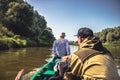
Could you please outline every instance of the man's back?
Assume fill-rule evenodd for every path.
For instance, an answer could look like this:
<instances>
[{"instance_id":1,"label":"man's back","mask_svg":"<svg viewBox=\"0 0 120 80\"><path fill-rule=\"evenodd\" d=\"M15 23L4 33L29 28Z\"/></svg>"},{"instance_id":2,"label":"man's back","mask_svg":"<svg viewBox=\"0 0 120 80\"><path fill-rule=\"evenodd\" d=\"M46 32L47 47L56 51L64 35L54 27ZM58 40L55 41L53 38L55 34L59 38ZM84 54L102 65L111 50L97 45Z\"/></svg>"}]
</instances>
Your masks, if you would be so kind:
<instances>
[{"instance_id":1,"label":"man's back","mask_svg":"<svg viewBox=\"0 0 120 80\"><path fill-rule=\"evenodd\" d=\"M59 53L60 54L64 53L62 52L67 53L66 47L67 45L65 44L69 43L68 40L64 39L60 40L62 39L60 39L56 41L57 47L57 49Z\"/></svg>"},{"instance_id":2,"label":"man's back","mask_svg":"<svg viewBox=\"0 0 120 80\"><path fill-rule=\"evenodd\" d=\"M54 54L59 58L60 58L66 55L70 55L70 49L69 42L66 38L65 40L65 36L66 36L64 32L63 31L60 35L60 39L54 41L52 49L52 53Z\"/></svg>"},{"instance_id":3,"label":"man's back","mask_svg":"<svg viewBox=\"0 0 120 80\"><path fill-rule=\"evenodd\" d=\"M81 55L81 50L79 54L78 52L78 55L74 54L73 53L69 61L70 63L69 65L72 71L66 73L66 75L67 79L65 80L72 80L71 78L73 77L69 75L74 75L80 77L82 77L83 80L119 80L119 77L115 63L112 57L108 54L107 53L103 54L100 53L92 54L92 56L88 57L88 54L87 56L83 58L83 56L79 56L80 53Z\"/></svg>"},{"instance_id":4,"label":"man's back","mask_svg":"<svg viewBox=\"0 0 120 80\"><path fill-rule=\"evenodd\" d=\"M85 79L90 77L90 79L99 78L97 79L102 78L104 79L102 80L120 80L118 79L119 77L115 63L113 59L107 54L98 54L100 55L96 55L92 57L85 61L84 66L82 70L83 71L85 71L83 75L84 79L87 80Z\"/></svg>"}]
</instances>

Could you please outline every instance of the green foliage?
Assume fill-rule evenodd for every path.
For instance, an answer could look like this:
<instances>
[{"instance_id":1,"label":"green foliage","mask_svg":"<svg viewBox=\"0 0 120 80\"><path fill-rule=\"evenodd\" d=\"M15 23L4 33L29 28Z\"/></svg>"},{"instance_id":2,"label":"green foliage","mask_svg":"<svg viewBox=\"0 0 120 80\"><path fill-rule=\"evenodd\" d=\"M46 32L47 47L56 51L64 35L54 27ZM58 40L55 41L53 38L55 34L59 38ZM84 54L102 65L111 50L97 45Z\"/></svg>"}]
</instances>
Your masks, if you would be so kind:
<instances>
[{"instance_id":1,"label":"green foliage","mask_svg":"<svg viewBox=\"0 0 120 80\"><path fill-rule=\"evenodd\" d=\"M0 6L1 10L0 11L0 15L1 19L0 22L1 24L6 26L9 30L13 31L14 33L22 36L31 38L31 37L35 36L39 36L46 27L47 22L46 21L43 16L39 15L37 11L34 11L33 7L26 2L25 2L21 0L13 0L7 1L8 0L4 1L0 1L2 2L0 4L3 6ZM4 4L6 5L3 5Z\"/></svg>"},{"instance_id":2,"label":"green foliage","mask_svg":"<svg viewBox=\"0 0 120 80\"><path fill-rule=\"evenodd\" d=\"M107 28L101 31L102 32L95 33L95 37L96 36L100 37L100 40L104 43L119 43L120 41L120 26L112 28Z\"/></svg>"},{"instance_id":3,"label":"green foliage","mask_svg":"<svg viewBox=\"0 0 120 80\"><path fill-rule=\"evenodd\" d=\"M0 0L0 24L5 24L6 20L5 21L6 15L6 11L7 11L9 7L8 6L9 3L14 1L15 2L25 2L22 0Z\"/></svg>"},{"instance_id":4,"label":"green foliage","mask_svg":"<svg viewBox=\"0 0 120 80\"><path fill-rule=\"evenodd\" d=\"M114 39L114 35L112 33L108 33L106 38L107 40L107 42L112 42Z\"/></svg>"},{"instance_id":5,"label":"green foliage","mask_svg":"<svg viewBox=\"0 0 120 80\"><path fill-rule=\"evenodd\" d=\"M35 36L41 35L41 34L46 27L47 22L46 21L44 17L40 15L39 15L37 11L34 11L34 22L33 26L36 26L34 28L36 31Z\"/></svg>"},{"instance_id":6,"label":"green foliage","mask_svg":"<svg viewBox=\"0 0 120 80\"><path fill-rule=\"evenodd\" d=\"M0 37L4 36L13 37L15 35L5 27L1 25L0 26Z\"/></svg>"},{"instance_id":7,"label":"green foliage","mask_svg":"<svg viewBox=\"0 0 120 80\"><path fill-rule=\"evenodd\" d=\"M48 27L43 31L43 32L40 37L41 41L41 45L43 43L48 46L48 45L52 45L52 44L55 39L54 35L53 37L52 29Z\"/></svg>"},{"instance_id":8,"label":"green foliage","mask_svg":"<svg viewBox=\"0 0 120 80\"><path fill-rule=\"evenodd\" d=\"M70 41L70 45L72 45L79 46L77 41Z\"/></svg>"},{"instance_id":9,"label":"green foliage","mask_svg":"<svg viewBox=\"0 0 120 80\"><path fill-rule=\"evenodd\" d=\"M28 38L26 39L27 41L27 46L29 47L33 47L37 45L37 43L35 41Z\"/></svg>"},{"instance_id":10,"label":"green foliage","mask_svg":"<svg viewBox=\"0 0 120 80\"><path fill-rule=\"evenodd\" d=\"M5 49L13 48L24 47L28 44L27 43L25 39L21 39L20 36L21 35L16 35L10 31L5 27L1 25L0 26L0 50Z\"/></svg>"},{"instance_id":11,"label":"green foliage","mask_svg":"<svg viewBox=\"0 0 120 80\"><path fill-rule=\"evenodd\" d=\"M14 2L10 2L8 5L9 7L7 11L6 12L6 17L5 21L6 19L6 24L5 24L8 28L9 29L13 31L13 32L22 36L24 36L29 37L33 35L31 34L32 32L31 26L33 25L33 15L34 17L33 13L33 9L30 5L23 3Z\"/></svg>"},{"instance_id":12,"label":"green foliage","mask_svg":"<svg viewBox=\"0 0 120 80\"><path fill-rule=\"evenodd\" d=\"M2 36L4 37L0 38L0 42L2 42L1 45L6 45L8 49L9 48L15 48L22 47L26 46L26 40L20 40L18 37L17 39L6 37L8 36Z\"/></svg>"},{"instance_id":13,"label":"green foliage","mask_svg":"<svg viewBox=\"0 0 120 80\"><path fill-rule=\"evenodd\" d=\"M53 32L52 34L52 29L47 27L47 23L43 15L42 17L37 11L34 11L34 9L31 5L26 2L25 2L22 0L0 0L0 24L4 26L5 27L0 27L0 36L1 42L0 40L1 44L0 45L3 46L4 44L5 48L14 47L32 46L40 46L45 45L43 46L48 46L52 45L53 42L55 38L54 37Z\"/></svg>"}]
</instances>

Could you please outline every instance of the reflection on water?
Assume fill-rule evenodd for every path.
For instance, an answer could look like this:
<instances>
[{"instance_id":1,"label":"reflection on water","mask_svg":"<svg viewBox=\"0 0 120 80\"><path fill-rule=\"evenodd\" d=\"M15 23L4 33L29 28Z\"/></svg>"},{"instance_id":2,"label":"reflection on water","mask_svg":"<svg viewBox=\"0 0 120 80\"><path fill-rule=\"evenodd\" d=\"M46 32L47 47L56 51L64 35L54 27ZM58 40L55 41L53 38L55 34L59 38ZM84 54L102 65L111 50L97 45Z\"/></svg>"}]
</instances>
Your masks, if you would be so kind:
<instances>
[{"instance_id":1,"label":"reflection on water","mask_svg":"<svg viewBox=\"0 0 120 80\"><path fill-rule=\"evenodd\" d=\"M120 50L120 46L106 46L107 48L112 54L114 58L118 68L120 69L120 52L119 54Z\"/></svg>"},{"instance_id":2,"label":"reflection on water","mask_svg":"<svg viewBox=\"0 0 120 80\"><path fill-rule=\"evenodd\" d=\"M70 46L71 54L77 51L79 48L78 46Z\"/></svg>"},{"instance_id":3,"label":"reflection on water","mask_svg":"<svg viewBox=\"0 0 120 80\"><path fill-rule=\"evenodd\" d=\"M25 71L25 75L26 73L25 77L27 78L24 80L29 80L29 77L40 67L49 61L53 55L51 55L51 50L48 48L40 48L36 47L34 48L30 48L14 49L4 51L0 51L0 80L14 80L19 70L24 69ZM120 50L120 46L112 46L112 47L110 46L108 47L106 47L110 50L114 57L117 65L118 67L119 69L120 67L120 56L119 52ZM70 46L71 50L71 53L76 52L74 51L78 50L78 46Z\"/></svg>"},{"instance_id":4,"label":"reflection on water","mask_svg":"<svg viewBox=\"0 0 120 80\"><path fill-rule=\"evenodd\" d=\"M22 69L26 70L25 71L25 73L27 73L36 68L38 68L44 64L46 63L48 63L44 60L51 57L51 52L52 51L48 50L48 48L25 48L21 49L15 49L11 50L7 51L9 50L4 51L0 51L0 80L14 80L15 76L16 76L18 71Z\"/></svg>"}]
</instances>

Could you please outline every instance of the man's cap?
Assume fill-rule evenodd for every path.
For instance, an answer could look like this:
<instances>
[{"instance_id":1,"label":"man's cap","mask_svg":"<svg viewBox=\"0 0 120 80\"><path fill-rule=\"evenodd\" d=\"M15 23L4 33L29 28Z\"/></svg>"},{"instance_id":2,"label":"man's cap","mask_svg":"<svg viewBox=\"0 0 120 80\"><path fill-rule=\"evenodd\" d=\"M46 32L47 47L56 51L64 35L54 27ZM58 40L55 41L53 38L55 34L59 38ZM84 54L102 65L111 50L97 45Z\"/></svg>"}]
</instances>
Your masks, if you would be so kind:
<instances>
[{"instance_id":1,"label":"man's cap","mask_svg":"<svg viewBox=\"0 0 120 80\"><path fill-rule=\"evenodd\" d=\"M64 32L63 31L60 35L60 36L65 37L66 36Z\"/></svg>"},{"instance_id":2,"label":"man's cap","mask_svg":"<svg viewBox=\"0 0 120 80\"><path fill-rule=\"evenodd\" d=\"M86 27L82 28L81 27L78 31L77 35L73 35L75 36L79 36L83 38L85 38L89 36L93 36L93 31L90 29Z\"/></svg>"}]
</instances>

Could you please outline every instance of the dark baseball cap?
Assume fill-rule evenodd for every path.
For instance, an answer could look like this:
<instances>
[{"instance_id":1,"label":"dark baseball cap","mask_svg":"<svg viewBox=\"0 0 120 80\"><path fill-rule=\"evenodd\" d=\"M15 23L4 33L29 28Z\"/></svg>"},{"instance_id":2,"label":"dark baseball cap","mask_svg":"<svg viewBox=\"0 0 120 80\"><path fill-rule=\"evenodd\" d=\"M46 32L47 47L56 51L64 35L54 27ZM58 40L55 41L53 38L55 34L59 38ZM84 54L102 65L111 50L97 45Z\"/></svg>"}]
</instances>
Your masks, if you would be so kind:
<instances>
[{"instance_id":1,"label":"dark baseball cap","mask_svg":"<svg viewBox=\"0 0 120 80\"><path fill-rule=\"evenodd\" d=\"M89 36L93 36L93 31L90 29L86 27L82 28L81 27L78 31L77 35L73 35L75 36L79 36L83 38L85 38Z\"/></svg>"},{"instance_id":2,"label":"dark baseball cap","mask_svg":"<svg viewBox=\"0 0 120 80\"><path fill-rule=\"evenodd\" d=\"M66 37L65 32L62 32L60 35L60 36L65 37L65 35Z\"/></svg>"}]
</instances>

